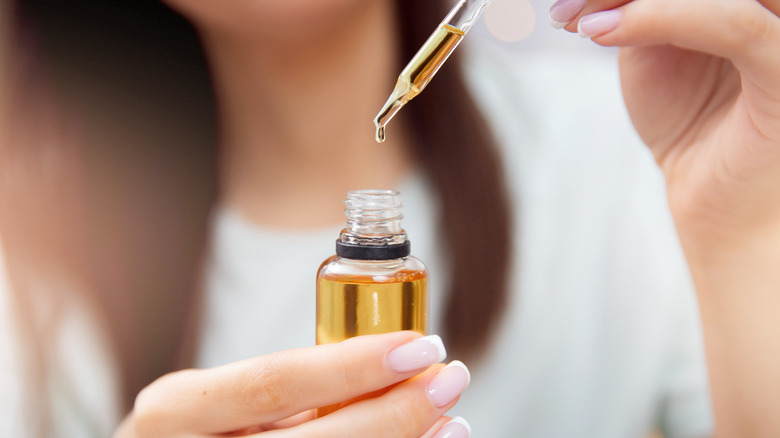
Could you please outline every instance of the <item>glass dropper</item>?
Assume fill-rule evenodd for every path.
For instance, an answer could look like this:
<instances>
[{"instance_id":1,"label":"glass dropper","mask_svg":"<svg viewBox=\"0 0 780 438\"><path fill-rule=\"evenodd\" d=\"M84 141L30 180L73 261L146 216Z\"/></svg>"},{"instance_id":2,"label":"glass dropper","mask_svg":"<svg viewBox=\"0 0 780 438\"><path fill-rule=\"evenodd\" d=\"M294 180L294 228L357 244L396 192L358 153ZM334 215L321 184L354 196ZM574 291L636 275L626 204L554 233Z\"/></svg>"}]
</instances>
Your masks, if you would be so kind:
<instances>
[{"instance_id":1,"label":"glass dropper","mask_svg":"<svg viewBox=\"0 0 780 438\"><path fill-rule=\"evenodd\" d=\"M385 128L387 124L404 105L421 92L454 50L474 23L482 14L492 0L460 0L457 4L448 14L403 70L399 76L394 89L389 98L374 120L376 128L376 141L382 143L385 138Z\"/></svg>"}]
</instances>

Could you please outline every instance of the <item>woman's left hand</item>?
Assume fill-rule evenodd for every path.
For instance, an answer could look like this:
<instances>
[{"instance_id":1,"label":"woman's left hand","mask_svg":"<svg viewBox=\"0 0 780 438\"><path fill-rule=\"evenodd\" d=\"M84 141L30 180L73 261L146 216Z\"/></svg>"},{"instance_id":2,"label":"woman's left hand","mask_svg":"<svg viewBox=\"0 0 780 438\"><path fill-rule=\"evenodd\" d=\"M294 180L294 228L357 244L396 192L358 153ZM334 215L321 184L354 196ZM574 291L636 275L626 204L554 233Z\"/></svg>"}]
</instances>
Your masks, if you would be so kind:
<instances>
[{"instance_id":1,"label":"woman's left hand","mask_svg":"<svg viewBox=\"0 0 780 438\"><path fill-rule=\"evenodd\" d=\"M597 44L620 47L621 78L624 96L635 127L656 158L665 175L670 206L699 295L718 436L780 436L780 418L775 411L780 402L780 343L776 337L780 329L780 210L780 15L780 0L561 0L551 9L551 18L572 31L593 39Z\"/></svg>"}]
</instances>

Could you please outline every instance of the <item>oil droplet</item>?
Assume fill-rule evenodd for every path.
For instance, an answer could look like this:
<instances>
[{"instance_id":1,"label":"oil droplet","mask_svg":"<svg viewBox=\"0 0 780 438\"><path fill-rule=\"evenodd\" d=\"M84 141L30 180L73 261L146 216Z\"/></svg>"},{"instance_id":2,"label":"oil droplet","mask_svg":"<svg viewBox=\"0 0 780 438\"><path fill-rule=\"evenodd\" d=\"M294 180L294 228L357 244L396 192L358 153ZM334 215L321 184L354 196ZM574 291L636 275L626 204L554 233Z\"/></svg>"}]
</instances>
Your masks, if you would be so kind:
<instances>
[{"instance_id":1,"label":"oil droplet","mask_svg":"<svg viewBox=\"0 0 780 438\"><path fill-rule=\"evenodd\" d=\"M377 125L376 134L376 138L375 138L378 143L383 143L385 140L385 126L381 125Z\"/></svg>"}]
</instances>

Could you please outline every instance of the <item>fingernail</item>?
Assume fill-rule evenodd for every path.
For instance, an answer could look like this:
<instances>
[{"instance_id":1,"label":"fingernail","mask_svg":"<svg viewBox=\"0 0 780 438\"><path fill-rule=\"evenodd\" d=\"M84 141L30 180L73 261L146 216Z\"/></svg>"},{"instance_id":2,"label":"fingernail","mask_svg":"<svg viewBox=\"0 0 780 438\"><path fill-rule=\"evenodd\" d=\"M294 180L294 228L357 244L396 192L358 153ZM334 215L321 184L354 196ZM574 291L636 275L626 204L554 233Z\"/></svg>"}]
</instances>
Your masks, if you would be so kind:
<instances>
[{"instance_id":1,"label":"fingernail","mask_svg":"<svg viewBox=\"0 0 780 438\"><path fill-rule=\"evenodd\" d=\"M442 361L446 356L446 351L441 338L437 335L430 335L415 340L400 346L392 350L386 357L386 363L390 369L396 372L407 372L421 369Z\"/></svg>"},{"instance_id":2,"label":"fingernail","mask_svg":"<svg viewBox=\"0 0 780 438\"><path fill-rule=\"evenodd\" d=\"M470 424L462 417L459 416L452 419L439 429L433 438L469 438L472 430Z\"/></svg>"},{"instance_id":3,"label":"fingernail","mask_svg":"<svg viewBox=\"0 0 780 438\"><path fill-rule=\"evenodd\" d=\"M585 6L586 0L558 0L551 8L549 14L549 19L552 26L557 29L561 29L574 19L582 10Z\"/></svg>"},{"instance_id":4,"label":"fingernail","mask_svg":"<svg viewBox=\"0 0 780 438\"><path fill-rule=\"evenodd\" d=\"M462 362L455 360L442 369L428 384L428 394L436 407L441 407L445 406L451 402L461 394L469 384L471 377L468 369Z\"/></svg>"},{"instance_id":5,"label":"fingernail","mask_svg":"<svg viewBox=\"0 0 780 438\"><path fill-rule=\"evenodd\" d=\"M582 17L578 24L578 32L581 37L586 38L590 38L602 35L615 30L619 24L622 18L622 12L619 10L610 10L595 13Z\"/></svg>"}]
</instances>

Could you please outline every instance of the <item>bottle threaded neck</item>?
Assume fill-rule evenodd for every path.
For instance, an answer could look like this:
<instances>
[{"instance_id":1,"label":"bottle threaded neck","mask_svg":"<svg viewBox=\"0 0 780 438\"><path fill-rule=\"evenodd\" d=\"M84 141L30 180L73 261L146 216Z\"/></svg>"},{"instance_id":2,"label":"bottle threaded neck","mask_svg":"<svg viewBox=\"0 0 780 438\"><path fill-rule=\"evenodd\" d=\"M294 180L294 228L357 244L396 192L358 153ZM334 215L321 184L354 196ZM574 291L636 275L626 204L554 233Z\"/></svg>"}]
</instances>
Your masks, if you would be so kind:
<instances>
[{"instance_id":1,"label":"bottle threaded neck","mask_svg":"<svg viewBox=\"0 0 780 438\"><path fill-rule=\"evenodd\" d=\"M389 190L361 190L349 192L344 202L346 206L345 213L347 220L347 230L357 235L377 235L390 234L402 232L400 222L403 217L401 212L402 208L400 193Z\"/></svg>"},{"instance_id":2,"label":"bottle threaded neck","mask_svg":"<svg viewBox=\"0 0 780 438\"><path fill-rule=\"evenodd\" d=\"M409 243L406 236L406 232L401 228L402 208L400 193L390 190L359 190L349 192L344 202L346 206L345 213L347 220L346 228L342 231L337 243L337 254L342 257L369 260L381 260L404 257L409 255Z\"/></svg>"}]
</instances>

